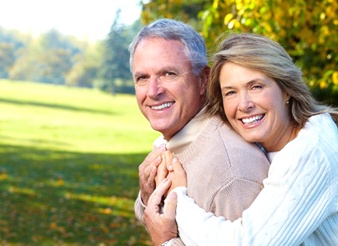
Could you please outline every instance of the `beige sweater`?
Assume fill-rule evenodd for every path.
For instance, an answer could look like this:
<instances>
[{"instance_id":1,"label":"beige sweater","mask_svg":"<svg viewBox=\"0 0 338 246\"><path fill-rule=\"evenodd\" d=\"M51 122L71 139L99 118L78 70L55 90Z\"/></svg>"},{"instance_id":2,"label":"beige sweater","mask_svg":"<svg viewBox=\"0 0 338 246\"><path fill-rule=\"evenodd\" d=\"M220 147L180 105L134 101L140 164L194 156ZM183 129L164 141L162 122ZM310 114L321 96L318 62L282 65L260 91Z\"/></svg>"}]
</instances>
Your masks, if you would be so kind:
<instances>
[{"instance_id":1,"label":"beige sweater","mask_svg":"<svg viewBox=\"0 0 338 246\"><path fill-rule=\"evenodd\" d=\"M172 145L172 148L182 164L187 174L188 188L188 195L195 200L198 205L206 210L222 216L232 221L242 216L242 212L250 206L263 187L262 181L267 177L269 167L269 163L263 152L255 144L250 144L245 141L218 118L214 118L207 119L199 135L188 146L183 144L181 149ZM143 222L143 213L145 208L139 196L135 203L135 213L137 218ZM197 126L202 126L195 123L184 126L190 130L184 129L185 132L191 132ZM185 245L178 240L171 240L171 245ZM180 138L184 139L184 134L181 134ZM203 121L203 117L200 117L200 121ZM178 141L175 137L173 141ZM168 146L172 140L170 140Z\"/></svg>"}]
</instances>

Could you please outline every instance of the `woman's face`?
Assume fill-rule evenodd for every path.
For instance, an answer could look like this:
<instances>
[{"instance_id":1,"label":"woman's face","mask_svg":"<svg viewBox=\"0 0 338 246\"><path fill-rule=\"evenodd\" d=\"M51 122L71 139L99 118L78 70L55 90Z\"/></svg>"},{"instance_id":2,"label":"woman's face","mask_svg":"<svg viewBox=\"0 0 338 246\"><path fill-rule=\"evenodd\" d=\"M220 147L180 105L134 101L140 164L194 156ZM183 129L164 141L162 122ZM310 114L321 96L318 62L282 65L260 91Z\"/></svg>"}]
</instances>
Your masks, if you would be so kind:
<instances>
[{"instance_id":1,"label":"woman's face","mask_svg":"<svg viewBox=\"0 0 338 246\"><path fill-rule=\"evenodd\" d=\"M278 151L284 147L290 139L292 132L291 123L288 112L288 104L286 103L290 97L280 89L274 80L261 72L243 67L227 61L222 67L220 73L220 85L222 93L223 105L226 116L233 128L248 142L258 142L269 152Z\"/></svg>"}]
</instances>

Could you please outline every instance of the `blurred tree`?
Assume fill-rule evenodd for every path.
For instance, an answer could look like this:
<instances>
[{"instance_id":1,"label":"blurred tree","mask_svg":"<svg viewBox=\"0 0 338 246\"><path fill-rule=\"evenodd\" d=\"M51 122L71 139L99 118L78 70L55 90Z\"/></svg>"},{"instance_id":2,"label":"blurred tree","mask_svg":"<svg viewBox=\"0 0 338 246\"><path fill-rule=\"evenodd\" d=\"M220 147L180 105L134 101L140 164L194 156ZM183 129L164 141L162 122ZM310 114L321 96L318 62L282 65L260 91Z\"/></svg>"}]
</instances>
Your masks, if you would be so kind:
<instances>
[{"instance_id":1,"label":"blurred tree","mask_svg":"<svg viewBox=\"0 0 338 246\"><path fill-rule=\"evenodd\" d=\"M230 0L226 1L216 0L199 1L204 8L197 15L201 25L194 25L195 28L201 32L206 41L209 51L214 52L212 50L220 35L227 32L251 32L265 35L269 37L283 45L287 51L301 68L313 94L317 99L326 103L338 105L338 20L337 16L338 10L338 2L334 0L296 0L292 1L274 0L259 0L255 1L247 0ZM151 0L146 4L144 4L144 10L142 16L145 23L152 21L158 17L178 17L183 20L190 19L196 19L195 13L185 11L183 6L190 5L194 5L193 1L183 0ZM192 14L189 18L185 16Z\"/></svg>"},{"instance_id":2,"label":"blurred tree","mask_svg":"<svg viewBox=\"0 0 338 246\"><path fill-rule=\"evenodd\" d=\"M101 73L103 80L98 86L102 89L108 91L112 93L118 92L119 88L117 87L131 87L126 85L130 84L132 77L130 72L129 61L129 53L128 49L129 45L134 37L141 27L140 21L136 21L132 26L126 26L120 23L120 14L121 10L120 9L116 12L116 16L112 25L110 31L106 40L105 41L104 46L103 61ZM123 81L123 83L117 84L116 81Z\"/></svg>"},{"instance_id":3,"label":"blurred tree","mask_svg":"<svg viewBox=\"0 0 338 246\"><path fill-rule=\"evenodd\" d=\"M93 87L98 79L99 74L100 66L102 62L102 44L103 43L99 42L91 45L87 45L83 49L84 52L75 56L73 60L75 63L70 71L66 76L66 85L72 86L89 87Z\"/></svg>"},{"instance_id":4,"label":"blurred tree","mask_svg":"<svg viewBox=\"0 0 338 246\"><path fill-rule=\"evenodd\" d=\"M30 39L26 41L25 45L20 51L18 57L15 62L15 63L11 68L9 72L9 78L14 80L31 81L37 81L38 83L38 79L39 77L41 64L38 60L38 54L43 53L40 46L38 41Z\"/></svg>"},{"instance_id":5,"label":"blurred tree","mask_svg":"<svg viewBox=\"0 0 338 246\"><path fill-rule=\"evenodd\" d=\"M9 78L9 71L14 64L18 56L19 51L24 45L19 34L13 31L7 31L2 28L0 28L0 78Z\"/></svg>"},{"instance_id":6,"label":"blurred tree","mask_svg":"<svg viewBox=\"0 0 338 246\"><path fill-rule=\"evenodd\" d=\"M40 76L37 81L56 84L65 84L65 79L66 75L71 69L73 65L73 57L80 53L81 53L80 49L75 45L73 41L69 38L60 34L57 30L52 30L42 35L40 42L43 52L38 58L38 60L41 64Z\"/></svg>"},{"instance_id":7,"label":"blurred tree","mask_svg":"<svg viewBox=\"0 0 338 246\"><path fill-rule=\"evenodd\" d=\"M20 80L27 80L46 83L61 84L65 84L66 76L73 66L75 57L83 52L80 45L76 41L76 40L66 36L61 35L57 30L52 30L34 39L26 40L25 46L21 48L17 58L9 73L9 78Z\"/></svg>"},{"instance_id":8,"label":"blurred tree","mask_svg":"<svg viewBox=\"0 0 338 246\"><path fill-rule=\"evenodd\" d=\"M0 78L8 78L9 72L10 67L14 64L15 60L15 50L13 44L5 42L1 42L0 45Z\"/></svg>"}]
</instances>

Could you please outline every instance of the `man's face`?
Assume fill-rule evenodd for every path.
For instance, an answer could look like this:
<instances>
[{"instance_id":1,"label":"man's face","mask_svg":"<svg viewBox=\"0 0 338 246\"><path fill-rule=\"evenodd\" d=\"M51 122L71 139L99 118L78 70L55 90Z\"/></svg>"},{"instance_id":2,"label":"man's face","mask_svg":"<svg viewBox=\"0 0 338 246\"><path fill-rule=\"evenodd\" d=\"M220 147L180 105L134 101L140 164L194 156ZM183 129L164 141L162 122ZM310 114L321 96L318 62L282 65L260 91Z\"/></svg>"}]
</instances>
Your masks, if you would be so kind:
<instances>
[{"instance_id":1,"label":"man's face","mask_svg":"<svg viewBox=\"0 0 338 246\"><path fill-rule=\"evenodd\" d=\"M135 89L138 105L141 111L150 123L153 129L162 133L167 141L186 124L191 119L195 116L204 104L204 95L207 78L204 71L199 75L194 75L192 69L191 63L188 59L185 53L185 47L180 41L157 38L148 38L141 41L136 48L133 59L132 72L135 84Z\"/></svg>"}]
</instances>

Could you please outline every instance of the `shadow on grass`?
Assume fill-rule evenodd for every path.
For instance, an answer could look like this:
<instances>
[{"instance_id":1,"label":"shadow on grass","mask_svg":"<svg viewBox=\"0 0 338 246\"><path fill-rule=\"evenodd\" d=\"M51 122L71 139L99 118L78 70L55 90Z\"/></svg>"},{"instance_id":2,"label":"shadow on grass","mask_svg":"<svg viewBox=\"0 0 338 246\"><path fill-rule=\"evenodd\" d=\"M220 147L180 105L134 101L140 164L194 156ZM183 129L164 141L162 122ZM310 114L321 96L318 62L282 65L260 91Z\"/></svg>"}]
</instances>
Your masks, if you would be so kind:
<instances>
[{"instance_id":1,"label":"shadow on grass","mask_svg":"<svg viewBox=\"0 0 338 246\"><path fill-rule=\"evenodd\" d=\"M87 108L78 107L67 105L63 105L51 103L35 102L36 101L22 100L6 99L0 98L0 103L6 103L18 105L27 105L41 107L45 107L50 108L67 110L76 111L80 111L92 113L96 113L112 115L114 113L110 110L106 110L108 111L102 110L93 109Z\"/></svg>"},{"instance_id":2,"label":"shadow on grass","mask_svg":"<svg viewBox=\"0 0 338 246\"><path fill-rule=\"evenodd\" d=\"M133 208L133 204L138 192L138 166L148 153L130 154L114 154L80 153L60 151L51 151L39 149L5 145L0 145L0 245L100 245L151 245L145 230L135 218Z\"/></svg>"}]
</instances>

